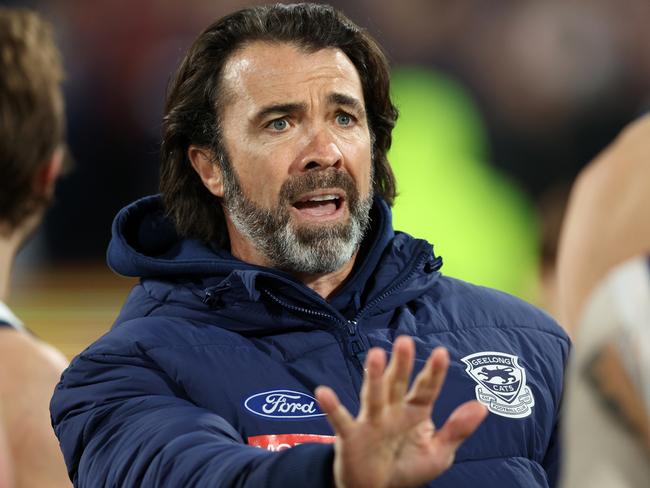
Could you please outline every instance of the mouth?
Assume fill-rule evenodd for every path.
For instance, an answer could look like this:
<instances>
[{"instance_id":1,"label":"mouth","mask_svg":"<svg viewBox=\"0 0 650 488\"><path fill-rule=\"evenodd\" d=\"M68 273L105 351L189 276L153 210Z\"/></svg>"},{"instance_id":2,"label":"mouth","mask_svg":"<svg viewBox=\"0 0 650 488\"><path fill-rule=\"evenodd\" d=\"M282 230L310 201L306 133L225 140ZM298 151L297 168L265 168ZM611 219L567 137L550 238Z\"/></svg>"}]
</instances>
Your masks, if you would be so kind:
<instances>
[{"instance_id":1,"label":"mouth","mask_svg":"<svg viewBox=\"0 0 650 488\"><path fill-rule=\"evenodd\" d=\"M343 191L335 189L324 189L302 195L293 203L292 207L301 218L310 220L323 221L335 220L344 214L346 205L345 195Z\"/></svg>"}]
</instances>

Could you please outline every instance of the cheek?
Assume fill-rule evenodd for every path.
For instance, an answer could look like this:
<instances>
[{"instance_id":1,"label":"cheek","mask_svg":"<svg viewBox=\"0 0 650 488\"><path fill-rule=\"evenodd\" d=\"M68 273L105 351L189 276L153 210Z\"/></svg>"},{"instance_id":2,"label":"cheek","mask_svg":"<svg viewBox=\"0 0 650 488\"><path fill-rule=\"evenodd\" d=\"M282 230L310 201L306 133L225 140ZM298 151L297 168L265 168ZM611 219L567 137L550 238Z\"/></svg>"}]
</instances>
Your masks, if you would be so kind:
<instances>
[{"instance_id":1,"label":"cheek","mask_svg":"<svg viewBox=\"0 0 650 488\"><path fill-rule=\"evenodd\" d=\"M273 204L277 203L280 188L286 178L278 166L274 161L279 160L280 156L269 150L249 150L245 153L245 159L242 159L238 169L238 175L247 197L253 201L268 207Z\"/></svg>"},{"instance_id":2,"label":"cheek","mask_svg":"<svg viewBox=\"0 0 650 488\"><path fill-rule=\"evenodd\" d=\"M367 195L370 190L370 177L372 162L372 155L369 140L367 143L359 145L360 144L351 145L348 152L349 156L348 161L349 161L348 170L355 180L362 195Z\"/></svg>"}]
</instances>

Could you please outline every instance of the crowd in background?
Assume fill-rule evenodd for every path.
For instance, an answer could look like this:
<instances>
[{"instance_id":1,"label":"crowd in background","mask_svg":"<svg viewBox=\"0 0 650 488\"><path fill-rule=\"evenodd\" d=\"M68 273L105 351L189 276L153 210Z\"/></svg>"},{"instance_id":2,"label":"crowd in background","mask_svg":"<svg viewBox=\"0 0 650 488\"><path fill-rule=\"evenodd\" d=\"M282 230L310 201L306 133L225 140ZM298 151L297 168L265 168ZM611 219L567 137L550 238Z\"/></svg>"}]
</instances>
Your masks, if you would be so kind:
<instances>
[{"instance_id":1,"label":"crowd in background","mask_svg":"<svg viewBox=\"0 0 650 488\"><path fill-rule=\"evenodd\" d=\"M650 94L650 34L646 27L650 6L645 0L549 0L544 2L505 0L405 1L361 0L353 2L330 1L371 32L385 48L395 70L415 66L443 80L465 99L450 111L471 110L475 116L460 129L448 129L450 113L432 114L426 140L444 141L450 130L474 131L481 141L474 157L492 176L483 187L494 187L493 198L500 199L499 191L517 194L500 206L521 208L519 214L502 218L517 222L526 215L528 225L517 223L513 241L526 249L514 267L527 276L499 281L493 277L503 265L476 272L481 262L502 260L488 245L493 236L484 234L483 248L465 230L486 221L472 207L445 227L434 229L429 237L445 257L446 234L467 245L462 253L469 266L448 255L446 272L463 278L502 288L553 309L553 267L558 230L570 184L580 168L613 139L623 126L646 109ZM193 36L211 20L250 2L237 1L97 0L90 2L51 0L3 2L37 8L55 23L67 70L66 92L69 146L74 168L58 187L56 204L49 213L43 231L22 262L102 260L108 240L111 220L118 209L135 198L157 191L158 148L164 91L170 76ZM410 123L404 111L397 127L394 152L402 155L400 124ZM454 162L456 145L440 157L440 171ZM542 288L529 284L541 268ZM415 233L422 229L405 219L405 229ZM430 181L430 188L445 189L444 181ZM395 222L400 225L400 201L398 197ZM501 232L494 231L495 248L505 247L497 241ZM427 129L425 113L418 128ZM513 256L515 251L507 249L503 256ZM399 193L409 193L404 182Z\"/></svg>"}]
</instances>

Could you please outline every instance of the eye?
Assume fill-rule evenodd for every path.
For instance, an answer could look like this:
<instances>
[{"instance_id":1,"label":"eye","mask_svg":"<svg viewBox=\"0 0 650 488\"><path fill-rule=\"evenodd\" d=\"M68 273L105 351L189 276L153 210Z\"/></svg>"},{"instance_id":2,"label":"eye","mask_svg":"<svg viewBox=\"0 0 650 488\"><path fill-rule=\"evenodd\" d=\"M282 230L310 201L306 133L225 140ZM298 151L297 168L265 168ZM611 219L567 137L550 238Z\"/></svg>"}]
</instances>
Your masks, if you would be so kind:
<instances>
[{"instance_id":1,"label":"eye","mask_svg":"<svg viewBox=\"0 0 650 488\"><path fill-rule=\"evenodd\" d=\"M275 131L281 132L286 130L288 127L288 121L284 118L279 118L271 121L267 126Z\"/></svg>"},{"instance_id":2,"label":"eye","mask_svg":"<svg viewBox=\"0 0 650 488\"><path fill-rule=\"evenodd\" d=\"M343 112L336 115L336 121L339 125L343 126L347 126L351 125L354 121L354 118L350 115L346 113Z\"/></svg>"}]
</instances>

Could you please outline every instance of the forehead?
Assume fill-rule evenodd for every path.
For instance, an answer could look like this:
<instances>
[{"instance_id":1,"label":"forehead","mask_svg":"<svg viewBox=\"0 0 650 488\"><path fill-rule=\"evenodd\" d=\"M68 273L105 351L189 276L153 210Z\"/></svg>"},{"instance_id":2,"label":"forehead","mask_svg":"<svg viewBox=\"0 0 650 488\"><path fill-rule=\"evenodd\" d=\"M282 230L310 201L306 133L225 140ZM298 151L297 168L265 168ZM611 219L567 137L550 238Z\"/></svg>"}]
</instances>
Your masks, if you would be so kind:
<instances>
[{"instance_id":1,"label":"forehead","mask_svg":"<svg viewBox=\"0 0 650 488\"><path fill-rule=\"evenodd\" d=\"M288 43L274 43L262 41L256 41L246 45L232 55L225 65L222 75L222 87L227 95L225 105L261 105L301 100L314 95L314 91L335 92L342 93L356 98L363 103L363 92L359 75L355 67L347 56L340 49L328 48L310 52Z\"/></svg>"}]
</instances>

